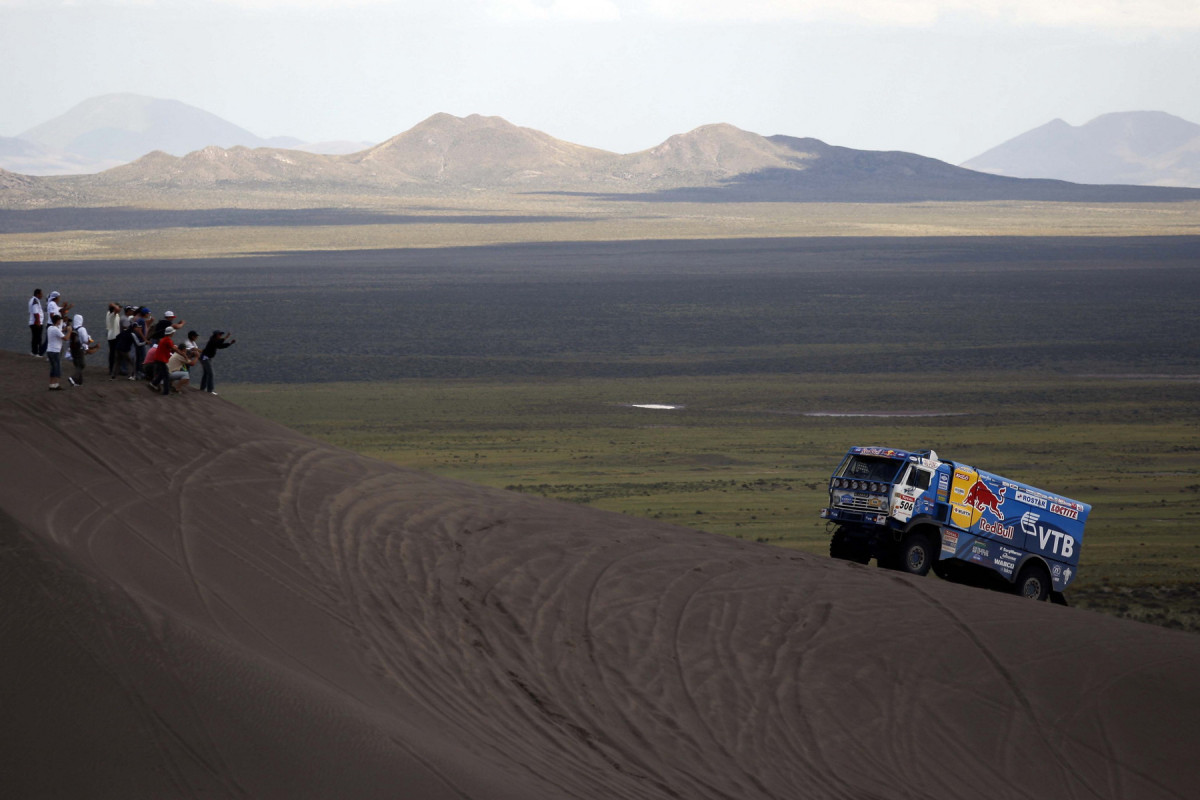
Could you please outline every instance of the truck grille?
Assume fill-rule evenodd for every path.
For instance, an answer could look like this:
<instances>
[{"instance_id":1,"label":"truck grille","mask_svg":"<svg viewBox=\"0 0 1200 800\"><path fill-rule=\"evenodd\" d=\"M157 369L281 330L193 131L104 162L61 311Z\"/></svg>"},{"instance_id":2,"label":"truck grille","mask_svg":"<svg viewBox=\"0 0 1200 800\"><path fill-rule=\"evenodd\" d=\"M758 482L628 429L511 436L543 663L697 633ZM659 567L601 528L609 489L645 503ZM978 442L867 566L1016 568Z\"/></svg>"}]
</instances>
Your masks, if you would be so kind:
<instances>
[{"instance_id":1,"label":"truck grille","mask_svg":"<svg viewBox=\"0 0 1200 800\"><path fill-rule=\"evenodd\" d=\"M886 511L886 501L880 502L881 498L873 498L868 496L858 495L839 495L835 494L833 498L833 505L839 508L851 509L865 511ZM876 500L875 505L871 505L871 500Z\"/></svg>"}]
</instances>

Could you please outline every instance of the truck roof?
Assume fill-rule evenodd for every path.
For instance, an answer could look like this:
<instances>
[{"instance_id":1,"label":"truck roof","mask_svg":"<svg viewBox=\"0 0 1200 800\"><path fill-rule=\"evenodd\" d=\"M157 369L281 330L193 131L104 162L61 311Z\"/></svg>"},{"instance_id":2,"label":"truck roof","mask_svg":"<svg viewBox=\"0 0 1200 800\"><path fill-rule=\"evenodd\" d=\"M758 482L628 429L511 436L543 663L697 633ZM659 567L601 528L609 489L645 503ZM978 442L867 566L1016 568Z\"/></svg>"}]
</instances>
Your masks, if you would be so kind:
<instances>
[{"instance_id":1,"label":"truck roof","mask_svg":"<svg viewBox=\"0 0 1200 800\"><path fill-rule=\"evenodd\" d=\"M903 450L877 446L867 446L863 447L852 447L849 454L892 458L900 460L914 460L927 457L929 451L920 452Z\"/></svg>"}]
</instances>

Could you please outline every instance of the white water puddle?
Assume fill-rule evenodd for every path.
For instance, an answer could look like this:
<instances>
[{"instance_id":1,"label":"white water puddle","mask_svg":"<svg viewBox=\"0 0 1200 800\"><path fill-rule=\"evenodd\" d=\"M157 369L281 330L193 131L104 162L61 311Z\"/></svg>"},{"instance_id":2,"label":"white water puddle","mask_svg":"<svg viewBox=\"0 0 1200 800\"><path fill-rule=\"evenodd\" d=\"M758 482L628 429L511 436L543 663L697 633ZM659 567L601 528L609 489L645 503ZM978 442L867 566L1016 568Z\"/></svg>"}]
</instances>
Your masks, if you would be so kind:
<instances>
[{"instance_id":1,"label":"white water puddle","mask_svg":"<svg viewBox=\"0 0 1200 800\"><path fill-rule=\"evenodd\" d=\"M809 412L795 411L768 411L764 413L794 415L810 417L841 418L925 418L967 416L961 412L913 411L813 411ZM680 404L654 403L624 403L623 407L657 411L666 411L683 410L687 406Z\"/></svg>"},{"instance_id":2,"label":"white water puddle","mask_svg":"<svg viewBox=\"0 0 1200 800\"><path fill-rule=\"evenodd\" d=\"M815 411L817 412L802 412L802 416L813 417L859 418L919 418L965 416L962 412L905 412L901 411L887 412Z\"/></svg>"}]
</instances>

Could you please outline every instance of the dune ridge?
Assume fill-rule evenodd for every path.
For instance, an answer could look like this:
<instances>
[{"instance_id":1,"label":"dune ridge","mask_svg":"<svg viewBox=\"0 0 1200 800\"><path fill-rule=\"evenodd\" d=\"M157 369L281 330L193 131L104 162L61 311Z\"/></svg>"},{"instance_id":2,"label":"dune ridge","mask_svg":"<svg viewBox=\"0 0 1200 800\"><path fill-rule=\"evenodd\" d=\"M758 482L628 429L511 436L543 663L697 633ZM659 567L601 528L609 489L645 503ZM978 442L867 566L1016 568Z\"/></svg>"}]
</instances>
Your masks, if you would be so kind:
<instances>
[{"instance_id":1,"label":"dune ridge","mask_svg":"<svg viewBox=\"0 0 1200 800\"><path fill-rule=\"evenodd\" d=\"M319 443L199 393L163 399L125 381L90 380L81 390L46 393L42 361L0 352L0 647L4 706L0 773L16 797L118 797L715 798L1188 797L1200 775L1190 751L1200 734L1200 637L917 578L416 473Z\"/></svg>"}]
</instances>

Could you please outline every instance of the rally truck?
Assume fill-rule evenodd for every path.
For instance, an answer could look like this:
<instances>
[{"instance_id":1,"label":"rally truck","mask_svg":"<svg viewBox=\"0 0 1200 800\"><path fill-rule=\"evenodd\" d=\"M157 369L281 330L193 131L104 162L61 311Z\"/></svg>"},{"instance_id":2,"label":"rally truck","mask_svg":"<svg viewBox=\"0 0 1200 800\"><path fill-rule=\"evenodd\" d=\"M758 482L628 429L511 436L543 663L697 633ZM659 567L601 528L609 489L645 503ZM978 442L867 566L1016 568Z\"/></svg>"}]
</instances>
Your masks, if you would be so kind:
<instances>
[{"instance_id":1,"label":"rally truck","mask_svg":"<svg viewBox=\"0 0 1200 800\"><path fill-rule=\"evenodd\" d=\"M829 482L829 504L820 514L833 525L830 556L865 564L875 557L880 566L921 576L931 571L945 579L980 585L997 584L1027 598L1065 602L1061 594L1076 577L1089 505L956 462L940 459L934 450L916 452L884 447L854 447L847 453Z\"/></svg>"}]
</instances>

